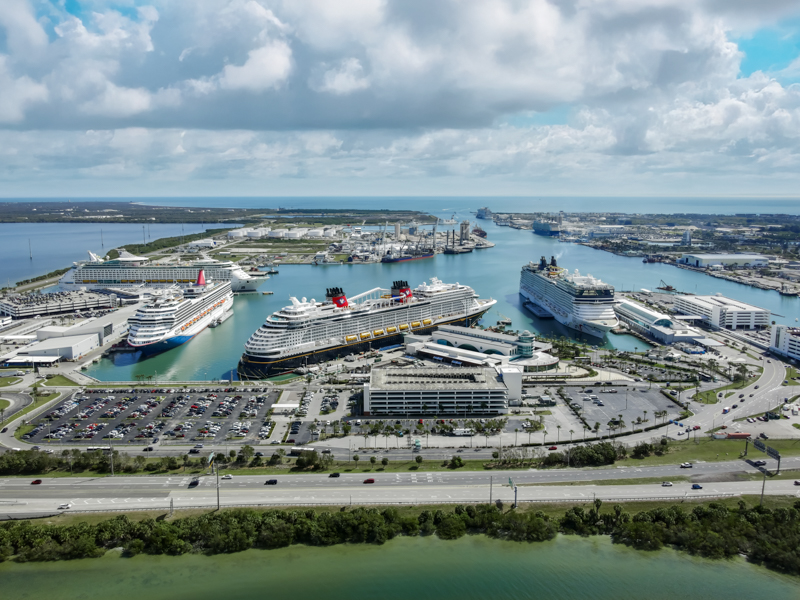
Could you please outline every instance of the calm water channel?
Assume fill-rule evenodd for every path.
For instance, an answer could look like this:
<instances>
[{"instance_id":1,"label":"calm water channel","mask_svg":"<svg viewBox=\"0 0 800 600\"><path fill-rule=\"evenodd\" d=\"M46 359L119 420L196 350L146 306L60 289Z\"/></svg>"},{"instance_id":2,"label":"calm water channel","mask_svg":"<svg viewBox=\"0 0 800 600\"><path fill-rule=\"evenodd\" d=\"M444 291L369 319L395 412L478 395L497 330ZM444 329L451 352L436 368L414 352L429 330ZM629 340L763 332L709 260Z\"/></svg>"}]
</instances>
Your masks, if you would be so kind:
<instances>
[{"instance_id":1,"label":"calm water channel","mask_svg":"<svg viewBox=\"0 0 800 600\"><path fill-rule=\"evenodd\" d=\"M340 286L351 296L376 286L389 287L394 279L406 279L413 287L435 275L446 282L456 281L472 286L481 297L493 297L499 300L497 307L484 317L483 324L493 324L501 317L511 318L515 329L528 329L541 334L554 334L575 337L577 333L552 320L539 320L522 308L518 292L520 267L528 260L537 260L542 255L555 255L560 265L594 275L622 290L646 288L654 290L662 279L680 290L701 294L722 293L769 309L783 317L773 317L780 322L793 322L800 312L800 300L661 264L643 264L641 259L616 256L608 253L535 235L530 231L500 227L486 221L481 223L497 247L464 255L436 255L433 259L387 265L383 264L311 266L280 266L280 273L264 283L260 289L274 291L273 297L257 294L236 296L234 316L218 328L206 330L184 346L144 360L137 354L123 353L92 366L86 373L103 381L130 380L137 374L158 376L159 380L181 380L230 378L248 338L270 313L287 304L289 296L323 299L326 287ZM643 343L632 337L609 334L604 346L632 350ZM457 219L470 218L469 212L456 213ZM595 338L587 338L592 344L599 344Z\"/></svg>"},{"instance_id":2,"label":"calm water channel","mask_svg":"<svg viewBox=\"0 0 800 600\"><path fill-rule=\"evenodd\" d=\"M552 542L528 545L492 540L480 535L446 543L434 538L399 538L380 547L361 545L326 548L299 547L270 551L249 551L230 555L121 558L113 553L103 558L50 563L0 564L4 600L55 598L62 600L112 598L116 600L209 599L229 598L239 600L274 598L342 600L409 600L482 600L498 598L513 600L539 599L558 600L687 600L715 598L761 598L794 600L800 596L800 581L746 563L740 559L720 563L665 550L650 554L612 545L606 538L561 537Z\"/></svg>"}]
</instances>

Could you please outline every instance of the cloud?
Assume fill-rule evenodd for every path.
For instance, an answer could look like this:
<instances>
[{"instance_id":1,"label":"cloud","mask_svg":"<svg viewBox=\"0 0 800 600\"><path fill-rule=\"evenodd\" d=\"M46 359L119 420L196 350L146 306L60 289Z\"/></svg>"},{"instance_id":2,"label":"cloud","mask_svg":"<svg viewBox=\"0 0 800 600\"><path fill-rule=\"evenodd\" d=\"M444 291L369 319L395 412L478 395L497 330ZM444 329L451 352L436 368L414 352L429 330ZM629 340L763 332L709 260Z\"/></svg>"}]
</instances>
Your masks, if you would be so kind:
<instances>
[{"instance_id":1,"label":"cloud","mask_svg":"<svg viewBox=\"0 0 800 600\"><path fill-rule=\"evenodd\" d=\"M355 58L348 58L341 61L337 67L326 70L323 74L319 83L311 83L311 87L317 91L331 93L337 95L346 95L356 91L365 89L369 87L370 83L368 78L364 76L364 70L359 60Z\"/></svg>"},{"instance_id":2,"label":"cloud","mask_svg":"<svg viewBox=\"0 0 800 600\"><path fill-rule=\"evenodd\" d=\"M34 103L40 103L47 100L48 94L46 87L26 76L15 78L9 71L7 67L8 59L0 54L0 123L18 123L24 120L26 108Z\"/></svg>"},{"instance_id":3,"label":"cloud","mask_svg":"<svg viewBox=\"0 0 800 600\"><path fill-rule=\"evenodd\" d=\"M235 90L262 91L275 87L287 79L291 70L292 64L292 53L290 47L284 41L274 41L249 52L247 61L242 66L226 65L219 79L219 85L222 89Z\"/></svg>"}]
</instances>

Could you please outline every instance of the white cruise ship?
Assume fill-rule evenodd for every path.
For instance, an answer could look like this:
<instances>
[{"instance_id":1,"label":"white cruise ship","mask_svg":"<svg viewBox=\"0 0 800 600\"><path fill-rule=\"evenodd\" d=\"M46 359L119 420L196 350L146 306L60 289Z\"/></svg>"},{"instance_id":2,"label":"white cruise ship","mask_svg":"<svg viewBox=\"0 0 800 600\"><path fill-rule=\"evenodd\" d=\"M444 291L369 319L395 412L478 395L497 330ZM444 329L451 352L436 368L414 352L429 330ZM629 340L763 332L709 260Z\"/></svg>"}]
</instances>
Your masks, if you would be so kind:
<instances>
[{"instance_id":1,"label":"white cruise ship","mask_svg":"<svg viewBox=\"0 0 800 600\"><path fill-rule=\"evenodd\" d=\"M494 299L481 300L470 286L458 284L446 284L433 277L429 283L423 283L412 291L406 281L395 281L391 289L375 288L348 299L340 288L327 289L325 302L290 297L291 304L272 314L245 344L245 351L239 363L238 372L243 379L258 379L290 371L296 368L367 350L401 343L403 333L428 333L439 325L458 323L471 324L497 303Z\"/></svg>"},{"instance_id":2,"label":"white cruise ship","mask_svg":"<svg viewBox=\"0 0 800 600\"><path fill-rule=\"evenodd\" d=\"M615 300L613 287L590 275L581 276L577 270L572 274L557 265L554 256L549 265L543 256L538 265L532 262L522 267L520 282L520 294L525 298L550 312L556 320L568 327L602 339L608 331L619 324L614 310Z\"/></svg>"},{"instance_id":3,"label":"white cruise ship","mask_svg":"<svg viewBox=\"0 0 800 600\"><path fill-rule=\"evenodd\" d=\"M90 261L75 262L73 268L63 275L59 281L61 288L66 290L147 287L164 287L176 284L186 284L196 282L200 269L204 270L207 278L216 282L229 281L233 292L253 292L270 276L260 271L245 272L241 267L230 261L221 261L205 257L199 260L187 263L160 264L150 264L146 257L139 257L122 250L118 258L105 261L89 251Z\"/></svg>"},{"instance_id":4,"label":"white cruise ship","mask_svg":"<svg viewBox=\"0 0 800 600\"><path fill-rule=\"evenodd\" d=\"M226 313L232 309L233 299L230 282L206 282L202 268L196 284L183 289L176 287L157 290L149 301L128 320L129 328L128 344L149 354L165 351L187 342L211 324L226 319Z\"/></svg>"}]
</instances>

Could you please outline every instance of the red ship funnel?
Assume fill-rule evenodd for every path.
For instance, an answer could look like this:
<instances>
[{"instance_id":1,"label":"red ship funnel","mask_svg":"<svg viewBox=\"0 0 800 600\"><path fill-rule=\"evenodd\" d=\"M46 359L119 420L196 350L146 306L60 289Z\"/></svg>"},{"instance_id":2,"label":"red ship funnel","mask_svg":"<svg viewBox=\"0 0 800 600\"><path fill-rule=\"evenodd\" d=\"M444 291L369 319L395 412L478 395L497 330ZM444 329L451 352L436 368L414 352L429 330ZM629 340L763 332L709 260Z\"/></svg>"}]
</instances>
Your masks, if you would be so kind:
<instances>
[{"instance_id":1,"label":"red ship funnel","mask_svg":"<svg viewBox=\"0 0 800 600\"><path fill-rule=\"evenodd\" d=\"M203 269L200 269L197 280L196 285L201 286L205 286L206 282Z\"/></svg>"},{"instance_id":2,"label":"red ship funnel","mask_svg":"<svg viewBox=\"0 0 800 600\"><path fill-rule=\"evenodd\" d=\"M412 298L412 293L409 287L405 287L400 290L400 294L405 297L405 300L408 300Z\"/></svg>"},{"instance_id":3,"label":"red ship funnel","mask_svg":"<svg viewBox=\"0 0 800 600\"><path fill-rule=\"evenodd\" d=\"M348 306L348 302L344 292L341 288L335 287L333 288L328 288L326 291L326 299L333 303L337 307L343 308Z\"/></svg>"},{"instance_id":4,"label":"red ship funnel","mask_svg":"<svg viewBox=\"0 0 800 600\"><path fill-rule=\"evenodd\" d=\"M332 298L332 302L338 307L342 308L343 307L347 307L348 303L347 299L345 295L339 295L341 296L336 296Z\"/></svg>"}]
</instances>

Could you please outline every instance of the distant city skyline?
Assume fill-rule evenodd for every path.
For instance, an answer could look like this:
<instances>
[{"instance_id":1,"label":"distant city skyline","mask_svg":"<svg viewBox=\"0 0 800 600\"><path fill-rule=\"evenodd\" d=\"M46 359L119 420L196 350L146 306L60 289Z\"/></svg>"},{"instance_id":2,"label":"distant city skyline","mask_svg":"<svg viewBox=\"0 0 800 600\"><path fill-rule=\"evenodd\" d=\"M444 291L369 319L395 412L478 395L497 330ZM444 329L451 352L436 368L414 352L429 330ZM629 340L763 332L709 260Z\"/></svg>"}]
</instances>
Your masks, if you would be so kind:
<instances>
[{"instance_id":1,"label":"distant city skyline","mask_svg":"<svg viewBox=\"0 0 800 600\"><path fill-rule=\"evenodd\" d=\"M530 0L526 1L308 0L4 0L0 5L0 197L297 196L500 196L797 197L800 181L800 6L796 0Z\"/></svg>"}]
</instances>

